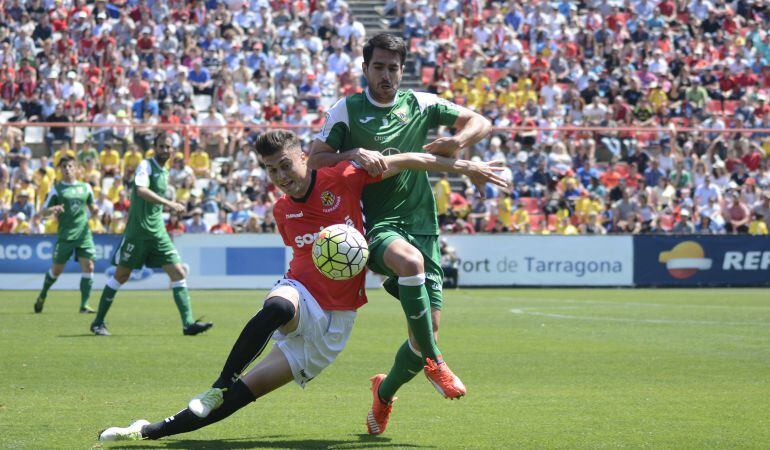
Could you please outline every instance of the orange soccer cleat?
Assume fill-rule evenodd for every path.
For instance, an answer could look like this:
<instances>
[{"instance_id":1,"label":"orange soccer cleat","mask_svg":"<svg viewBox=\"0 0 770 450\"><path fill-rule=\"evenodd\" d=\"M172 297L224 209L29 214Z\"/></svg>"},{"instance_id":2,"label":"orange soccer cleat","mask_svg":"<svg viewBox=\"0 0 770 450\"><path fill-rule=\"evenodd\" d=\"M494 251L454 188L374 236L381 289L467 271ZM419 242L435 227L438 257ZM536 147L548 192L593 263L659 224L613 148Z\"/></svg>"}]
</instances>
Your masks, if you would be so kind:
<instances>
[{"instance_id":1,"label":"orange soccer cleat","mask_svg":"<svg viewBox=\"0 0 770 450\"><path fill-rule=\"evenodd\" d=\"M388 403L384 403L380 398L378 394L379 386L386 377L384 374L378 374L371 378L371 388L373 395L373 402L372 407L368 413L367 418L367 424L368 434L377 435L384 433L392 410L392 405L397 398L395 397Z\"/></svg>"},{"instance_id":2,"label":"orange soccer cleat","mask_svg":"<svg viewBox=\"0 0 770 450\"><path fill-rule=\"evenodd\" d=\"M437 363L429 358L426 358L427 365L423 368L426 376L436 389L440 393L446 398L454 399L458 399L466 394L466 388L462 382L451 370L445 362Z\"/></svg>"}]
</instances>

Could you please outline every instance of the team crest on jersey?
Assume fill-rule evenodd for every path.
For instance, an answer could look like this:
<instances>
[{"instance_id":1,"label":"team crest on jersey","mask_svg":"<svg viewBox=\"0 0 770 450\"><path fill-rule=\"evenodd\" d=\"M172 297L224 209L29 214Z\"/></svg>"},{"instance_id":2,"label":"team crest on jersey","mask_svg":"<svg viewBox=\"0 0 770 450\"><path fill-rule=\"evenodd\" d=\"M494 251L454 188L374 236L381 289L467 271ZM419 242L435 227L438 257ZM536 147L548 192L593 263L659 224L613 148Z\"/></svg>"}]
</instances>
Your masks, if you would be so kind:
<instances>
[{"instance_id":1,"label":"team crest on jersey","mask_svg":"<svg viewBox=\"0 0 770 450\"><path fill-rule=\"evenodd\" d=\"M392 113L395 115L399 122L403 123L401 124L406 124L408 121L408 117L407 113L405 109L400 109Z\"/></svg>"},{"instance_id":2,"label":"team crest on jersey","mask_svg":"<svg viewBox=\"0 0 770 450\"><path fill-rule=\"evenodd\" d=\"M321 194L322 210L325 213L329 213L335 211L340 206L341 202L341 196L333 194L329 191L325 191Z\"/></svg>"},{"instance_id":3,"label":"team crest on jersey","mask_svg":"<svg viewBox=\"0 0 770 450\"><path fill-rule=\"evenodd\" d=\"M333 194L329 191L324 191L321 195L321 201L323 206L326 207L330 207L334 204L335 200L335 195Z\"/></svg>"}]
</instances>

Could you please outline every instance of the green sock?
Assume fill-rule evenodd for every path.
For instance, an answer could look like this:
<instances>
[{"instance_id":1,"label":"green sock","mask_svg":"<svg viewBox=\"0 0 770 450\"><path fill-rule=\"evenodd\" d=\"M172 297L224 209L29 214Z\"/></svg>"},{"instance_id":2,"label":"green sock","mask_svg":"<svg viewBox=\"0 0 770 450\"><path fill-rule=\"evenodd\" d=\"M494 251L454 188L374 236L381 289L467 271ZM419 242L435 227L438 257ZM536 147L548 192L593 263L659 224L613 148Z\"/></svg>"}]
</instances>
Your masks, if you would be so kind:
<instances>
[{"instance_id":1,"label":"green sock","mask_svg":"<svg viewBox=\"0 0 770 450\"><path fill-rule=\"evenodd\" d=\"M173 297L180 314L184 327L188 326L194 323L190 301L189 293L186 287L173 287Z\"/></svg>"},{"instance_id":2,"label":"green sock","mask_svg":"<svg viewBox=\"0 0 770 450\"><path fill-rule=\"evenodd\" d=\"M97 313L92 325L103 325L105 317L112 304L117 291L109 286L105 286L102 292L99 303Z\"/></svg>"},{"instance_id":3,"label":"green sock","mask_svg":"<svg viewBox=\"0 0 770 450\"><path fill-rule=\"evenodd\" d=\"M430 358L435 361L441 361L441 353L435 342L433 333L431 309L427 289L424 282L417 286L398 285L399 291L399 297L409 325L415 339L421 350L423 359Z\"/></svg>"},{"instance_id":4,"label":"green sock","mask_svg":"<svg viewBox=\"0 0 770 450\"><path fill-rule=\"evenodd\" d=\"M48 291L53 284L57 281L57 278L53 278L51 275L50 271L49 271L45 273L44 285L39 295L39 296L46 299Z\"/></svg>"},{"instance_id":5,"label":"green sock","mask_svg":"<svg viewBox=\"0 0 770 450\"><path fill-rule=\"evenodd\" d=\"M86 307L89 299L93 284L93 278L81 277L80 283L81 301L80 307L81 309Z\"/></svg>"},{"instance_id":6,"label":"green sock","mask_svg":"<svg viewBox=\"0 0 770 450\"><path fill-rule=\"evenodd\" d=\"M388 374L379 387L378 394L381 400L390 401L400 387L408 382L423 369L424 363L421 357L413 352L407 340L399 349L396 355L393 366Z\"/></svg>"}]
</instances>

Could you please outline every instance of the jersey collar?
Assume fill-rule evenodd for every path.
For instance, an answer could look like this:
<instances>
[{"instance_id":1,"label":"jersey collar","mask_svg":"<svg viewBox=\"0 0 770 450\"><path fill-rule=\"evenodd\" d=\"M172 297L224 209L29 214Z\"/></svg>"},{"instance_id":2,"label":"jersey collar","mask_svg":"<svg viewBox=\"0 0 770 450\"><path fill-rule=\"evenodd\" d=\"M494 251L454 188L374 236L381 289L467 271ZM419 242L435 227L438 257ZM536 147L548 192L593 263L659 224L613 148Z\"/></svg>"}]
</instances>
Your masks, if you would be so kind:
<instances>
[{"instance_id":1,"label":"jersey collar","mask_svg":"<svg viewBox=\"0 0 770 450\"><path fill-rule=\"evenodd\" d=\"M306 193L303 197L299 198L291 197L291 199L295 202L300 203L304 203L307 201L311 194L313 190L316 179L316 170L312 170L311 173L311 178L310 183L308 189Z\"/></svg>"},{"instance_id":2,"label":"jersey collar","mask_svg":"<svg viewBox=\"0 0 770 450\"><path fill-rule=\"evenodd\" d=\"M391 107L395 104L398 93L396 93L396 97L389 103L380 103L373 99L370 94L369 91L368 86L367 88L364 92L367 99L370 103L377 107L382 108L386 108Z\"/></svg>"}]
</instances>

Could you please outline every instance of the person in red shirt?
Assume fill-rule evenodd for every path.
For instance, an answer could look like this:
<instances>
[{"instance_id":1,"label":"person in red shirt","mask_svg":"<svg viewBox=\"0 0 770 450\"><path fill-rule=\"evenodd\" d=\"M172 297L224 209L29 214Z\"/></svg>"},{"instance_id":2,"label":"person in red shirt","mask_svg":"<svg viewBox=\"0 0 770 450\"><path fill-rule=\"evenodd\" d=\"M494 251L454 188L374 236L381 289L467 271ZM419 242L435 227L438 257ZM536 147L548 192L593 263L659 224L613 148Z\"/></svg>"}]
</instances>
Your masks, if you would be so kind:
<instances>
[{"instance_id":1,"label":"person in red shirt","mask_svg":"<svg viewBox=\"0 0 770 450\"><path fill-rule=\"evenodd\" d=\"M233 229L227 222L227 214L225 210L220 210L218 214L218 223L212 226L209 231L212 234L230 234L235 233Z\"/></svg>"},{"instance_id":2,"label":"person in red shirt","mask_svg":"<svg viewBox=\"0 0 770 450\"><path fill-rule=\"evenodd\" d=\"M404 153L386 157L388 171L374 177L352 161L344 161L332 167L315 170L308 169L297 135L290 131L274 130L261 135L255 144L272 182L285 194L274 204L274 217L284 243L294 251L284 278L278 281L267 295L262 308L247 324L236 341L217 379L209 390L193 398L187 408L168 419L151 424L143 419L124 428L114 427L104 430L98 438L103 441L138 439L155 439L196 430L225 418L262 396L292 381L303 387L329 365L344 348L353 326L357 310L367 302L365 290L365 271L348 280L334 281L327 278L316 269L312 260L312 247L319 231L328 225L344 223L364 233L361 195L365 186L396 174L403 169L449 171L464 173L479 183L489 181L505 187L505 182L497 174L496 164L455 160L424 153ZM277 342L268 355L246 373L241 374L263 351L272 335Z\"/></svg>"},{"instance_id":3,"label":"person in red shirt","mask_svg":"<svg viewBox=\"0 0 770 450\"><path fill-rule=\"evenodd\" d=\"M184 224L179 220L179 216L175 213L173 213L169 216L169 220L166 224L166 229L169 235L173 237L180 236L186 232L186 228Z\"/></svg>"},{"instance_id":4,"label":"person in red shirt","mask_svg":"<svg viewBox=\"0 0 770 450\"><path fill-rule=\"evenodd\" d=\"M746 66L743 72L735 77L735 83L744 88L757 86L759 79L752 71L751 66Z\"/></svg>"}]
</instances>

